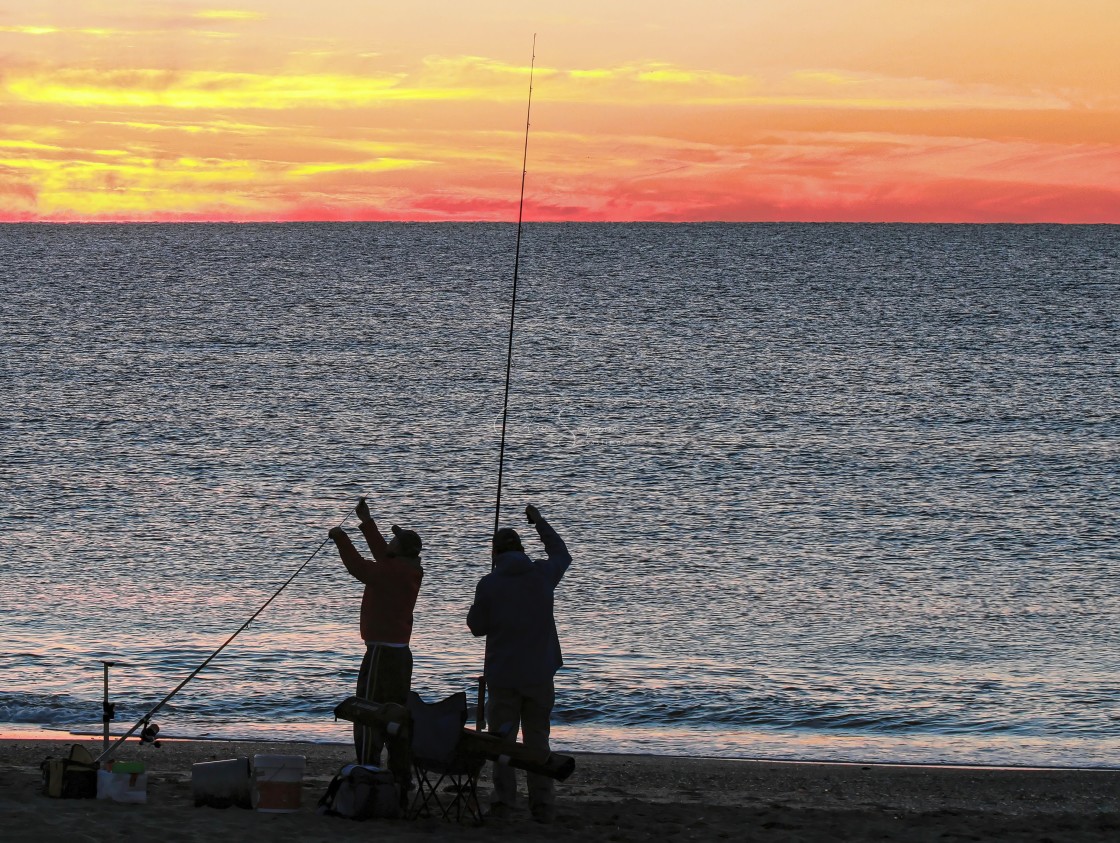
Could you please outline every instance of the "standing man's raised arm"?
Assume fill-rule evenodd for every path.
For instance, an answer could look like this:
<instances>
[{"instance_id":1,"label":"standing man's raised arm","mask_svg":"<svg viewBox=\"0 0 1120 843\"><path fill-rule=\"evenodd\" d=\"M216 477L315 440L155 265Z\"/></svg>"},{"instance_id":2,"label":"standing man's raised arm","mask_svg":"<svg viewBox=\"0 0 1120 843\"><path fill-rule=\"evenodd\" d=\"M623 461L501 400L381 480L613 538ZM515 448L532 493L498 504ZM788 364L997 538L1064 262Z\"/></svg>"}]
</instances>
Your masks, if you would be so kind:
<instances>
[{"instance_id":1,"label":"standing man's raised arm","mask_svg":"<svg viewBox=\"0 0 1120 843\"><path fill-rule=\"evenodd\" d=\"M559 536L555 530L543 517L535 506L527 505L525 512L527 519L534 525L545 548L546 560L537 564L548 572L553 585L559 582L570 565L572 558L564 542Z\"/></svg>"},{"instance_id":2,"label":"standing man's raised arm","mask_svg":"<svg viewBox=\"0 0 1120 843\"><path fill-rule=\"evenodd\" d=\"M331 529L328 535L335 543L342 561L349 573L361 582L367 584L371 583L375 576L375 566L374 562L361 556L345 531L340 525Z\"/></svg>"},{"instance_id":3,"label":"standing man's raised arm","mask_svg":"<svg viewBox=\"0 0 1120 843\"><path fill-rule=\"evenodd\" d=\"M379 563L385 562L388 558L388 546L371 515L366 498L362 496L354 509L360 520L359 527L365 538L375 561Z\"/></svg>"}]
</instances>

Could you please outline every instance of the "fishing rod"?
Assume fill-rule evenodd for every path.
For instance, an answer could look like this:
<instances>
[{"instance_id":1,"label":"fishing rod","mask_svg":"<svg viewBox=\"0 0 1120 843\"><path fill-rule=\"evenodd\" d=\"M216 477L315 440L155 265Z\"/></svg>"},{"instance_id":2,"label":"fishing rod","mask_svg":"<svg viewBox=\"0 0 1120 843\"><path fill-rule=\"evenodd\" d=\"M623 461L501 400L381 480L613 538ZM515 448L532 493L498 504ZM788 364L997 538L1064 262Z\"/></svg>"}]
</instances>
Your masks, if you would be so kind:
<instances>
[{"instance_id":1,"label":"fishing rod","mask_svg":"<svg viewBox=\"0 0 1120 843\"><path fill-rule=\"evenodd\" d=\"M532 44L532 51L526 119L516 241L508 341L499 462L493 535L497 533L500 523L500 511L509 397L510 387L519 266L520 247L521 243L528 145L535 60L535 48L536 34L534 33ZM477 691L476 728L480 732L486 728L485 708L486 686L485 678L479 675ZM495 569L492 555L491 560L491 570Z\"/></svg>"},{"instance_id":2,"label":"fishing rod","mask_svg":"<svg viewBox=\"0 0 1120 843\"><path fill-rule=\"evenodd\" d=\"M521 243L527 160L534 68L535 70L535 47L536 33L533 37L524 141L523 160L519 205L511 303L503 409L494 527L494 534L499 528L502 485L510 387L519 266L520 247Z\"/></svg>"},{"instance_id":3,"label":"fishing rod","mask_svg":"<svg viewBox=\"0 0 1120 843\"><path fill-rule=\"evenodd\" d=\"M141 742L153 742L159 727L150 723L152 717L215 658L271 604L306 567L330 540L329 534L303 563L252 615L209 656L168 694L142 717L125 733L95 759L96 764L108 756L138 729L142 727L141 734ZM337 526L343 527L352 515L348 514ZM106 722L106 740L108 738Z\"/></svg>"}]
</instances>

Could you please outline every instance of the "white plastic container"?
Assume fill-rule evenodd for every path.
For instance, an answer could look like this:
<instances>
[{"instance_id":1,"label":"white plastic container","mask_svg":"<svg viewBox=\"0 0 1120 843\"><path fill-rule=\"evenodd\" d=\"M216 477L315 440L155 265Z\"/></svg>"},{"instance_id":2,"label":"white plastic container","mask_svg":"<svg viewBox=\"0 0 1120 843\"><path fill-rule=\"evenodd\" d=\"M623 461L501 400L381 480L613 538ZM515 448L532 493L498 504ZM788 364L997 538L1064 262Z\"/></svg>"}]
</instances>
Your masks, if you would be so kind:
<instances>
[{"instance_id":1,"label":"white plastic container","mask_svg":"<svg viewBox=\"0 0 1120 843\"><path fill-rule=\"evenodd\" d=\"M305 764L305 756L281 755L254 755L253 760L253 772L252 805L257 811L279 813L293 812L299 810L301 802L302 781Z\"/></svg>"},{"instance_id":2,"label":"white plastic container","mask_svg":"<svg viewBox=\"0 0 1120 843\"><path fill-rule=\"evenodd\" d=\"M235 759L197 763L192 765L192 790L195 807L206 806L218 808L226 808L232 806L247 808L251 807L252 770L249 757L242 757Z\"/></svg>"},{"instance_id":3,"label":"white plastic container","mask_svg":"<svg viewBox=\"0 0 1120 843\"><path fill-rule=\"evenodd\" d=\"M97 771L97 798L124 803L147 803L147 773L143 771L143 765L135 762L127 764L116 763L111 769Z\"/></svg>"}]
</instances>

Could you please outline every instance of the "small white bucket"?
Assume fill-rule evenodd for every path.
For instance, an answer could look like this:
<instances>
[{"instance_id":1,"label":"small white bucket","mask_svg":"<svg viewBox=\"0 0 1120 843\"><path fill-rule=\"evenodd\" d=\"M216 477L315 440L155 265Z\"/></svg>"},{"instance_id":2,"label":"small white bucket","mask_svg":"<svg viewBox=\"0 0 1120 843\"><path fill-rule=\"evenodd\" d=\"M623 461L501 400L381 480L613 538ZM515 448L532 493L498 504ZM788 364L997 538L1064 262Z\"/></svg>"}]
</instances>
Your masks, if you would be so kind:
<instances>
[{"instance_id":1,"label":"small white bucket","mask_svg":"<svg viewBox=\"0 0 1120 843\"><path fill-rule=\"evenodd\" d=\"M226 808L232 806L247 808L251 807L251 769L249 757L242 757L235 759L197 763L192 765L192 789L195 807L206 806L218 808Z\"/></svg>"},{"instance_id":2,"label":"small white bucket","mask_svg":"<svg viewBox=\"0 0 1120 843\"><path fill-rule=\"evenodd\" d=\"M133 764L117 764L113 767L122 769L97 770L97 799L126 803L147 803L147 773L143 771L143 764L131 763Z\"/></svg>"},{"instance_id":3,"label":"small white bucket","mask_svg":"<svg viewBox=\"0 0 1120 843\"><path fill-rule=\"evenodd\" d=\"M289 755L254 755L253 760L253 773L252 806L259 812L293 812L300 809L302 781L306 757Z\"/></svg>"}]
</instances>

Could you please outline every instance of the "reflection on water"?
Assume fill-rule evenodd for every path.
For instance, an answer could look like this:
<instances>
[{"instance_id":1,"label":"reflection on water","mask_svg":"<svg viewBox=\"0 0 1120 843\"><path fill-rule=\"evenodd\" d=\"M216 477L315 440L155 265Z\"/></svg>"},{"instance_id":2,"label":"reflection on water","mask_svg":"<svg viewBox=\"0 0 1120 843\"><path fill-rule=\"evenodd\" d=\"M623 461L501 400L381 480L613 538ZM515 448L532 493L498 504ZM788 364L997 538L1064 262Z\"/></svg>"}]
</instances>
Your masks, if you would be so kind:
<instances>
[{"instance_id":1,"label":"reflection on water","mask_svg":"<svg viewBox=\"0 0 1120 843\"><path fill-rule=\"evenodd\" d=\"M558 623L568 665L558 678L557 737L590 748L713 754L1010 763L1113 763L1120 738L1120 648L1115 637L1120 569L1117 230L1111 227L543 225L526 229L502 520L520 526L523 503L536 502L565 537L576 559L558 594ZM0 456L5 496L0 518L0 722L100 726L101 657L127 661L111 675L121 724L157 702L250 617L367 492L378 517L417 528L424 538L427 573L417 610L416 687L428 697L473 688L483 650L464 628L475 580L487 570L503 380L511 226L0 226L0 338L7 399L0 410ZM156 717L168 733L328 735L333 705L351 692L360 654L357 587L327 547L263 615Z\"/></svg>"}]
</instances>

